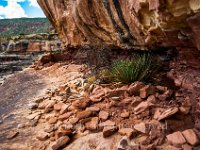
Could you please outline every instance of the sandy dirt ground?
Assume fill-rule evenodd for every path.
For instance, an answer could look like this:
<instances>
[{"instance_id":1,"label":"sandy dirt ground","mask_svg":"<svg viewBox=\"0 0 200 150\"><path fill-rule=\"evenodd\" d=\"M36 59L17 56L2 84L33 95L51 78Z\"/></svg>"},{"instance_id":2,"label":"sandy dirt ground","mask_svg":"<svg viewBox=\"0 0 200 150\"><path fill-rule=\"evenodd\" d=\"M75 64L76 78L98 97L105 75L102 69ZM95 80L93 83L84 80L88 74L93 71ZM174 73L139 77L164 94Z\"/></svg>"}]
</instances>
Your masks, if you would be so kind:
<instances>
[{"instance_id":1,"label":"sandy dirt ground","mask_svg":"<svg viewBox=\"0 0 200 150\"><path fill-rule=\"evenodd\" d=\"M79 75L78 71L81 66L79 65L72 65L60 64L58 63L50 67L47 67L41 70L36 70L29 68L21 72L17 73L13 75L4 82L0 87L0 150L8 150L12 149L21 150L29 148L33 145L37 144L34 138L35 133L41 128L43 128L43 125L34 127L34 122L30 122L26 117L30 112L28 108L28 103L35 98L45 95L48 90L53 89L66 82L72 78ZM8 136L16 133L18 134L16 138L10 139L9 140ZM26 127L22 129L20 127L26 125ZM34 148L37 149L37 147Z\"/></svg>"}]
</instances>

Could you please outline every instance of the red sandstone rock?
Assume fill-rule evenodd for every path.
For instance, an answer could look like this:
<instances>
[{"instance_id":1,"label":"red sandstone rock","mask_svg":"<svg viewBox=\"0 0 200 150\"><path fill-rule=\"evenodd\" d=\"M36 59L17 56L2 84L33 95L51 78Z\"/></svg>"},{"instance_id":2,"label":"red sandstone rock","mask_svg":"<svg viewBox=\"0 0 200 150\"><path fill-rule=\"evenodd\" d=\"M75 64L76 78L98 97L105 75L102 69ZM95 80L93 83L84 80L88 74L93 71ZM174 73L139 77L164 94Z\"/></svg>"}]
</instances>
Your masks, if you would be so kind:
<instances>
[{"instance_id":1,"label":"red sandstone rock","mask_svg":"<svg viewBox=\"0 0 200 150\"><path fill-rule=\"evenodd\" d=\"M89 130L96 130L98 127L99 118L97 117L95 117L90 120L92 121L90 121L85 124L85 128Z\"/></svg>"},{"instance_id":2,"label":"red sandstone rock","mask_svg":"<svg viewBox=\"0 0 200 150\"><path fill-rule=\"evenodd\" d=\"M151 107L152 105L153 107L153 104L147 101L143 102L141 102L138 106L134 108L134 112L135 114L139 114L145 111Z\"/></svg>"},{"instance_id":3,"label":"red sandstone rock","mask_svg":"<svg viewBox=\"0 0 200 150\"><path fill-rule=\"evenodd\" d=\"M55 124L57 121L58 120L57 117L53 117L51 118L50 118L48 122L50 123L48 124Z\"/></svg>"},{"instance_id":4,"label":"red sandstone rock","mask_svg":"<svg viewBox=\"0 0 200 150\"><path fill-rule=\"evenodd\" d=\"M7 136L6 138L8 139L12 139L16 137L19 133L18 131L11 131Z\"/></svg>"},{"instance_id":5,"label":"red sandstone rock","mask_svg":"<svg viewBox=\"0 0 200 150\"><path fill-rule=\"evenodd\" d=\"M123 136L128 136L126 137L132 138L133 134L134 134L134 130L131 128L122 128L118 130L118 133Z\"/></svg>"},{"instance_id":6,"label":"red sandstone rock","mask_svg":"<svg viewBox=\"0 0 200 150\"><path fill-rule=\"evenodd\" d=\"M63 104L60 111L60 114L64 114L63 113L67 112L68 109L70 105L64 104Z\"/></svg>"},{"instance_id":7,"label":"red sandstone rock","mask_svg":"<svg viewBox=\"0 0 200 150\"><path fill-rule=\"evenodd\" d=\"M103 91L100 92L95 94L91 96L90 95L90 99L94 102L100 102L103 98L104 95L105 97L105 92Z\"/></svg>"},{"instance_id":8,"label":"red sandstone rock","mask_svg":"<svg viewBox=\"0 0 200 150\"><path fill-rule=\"evenodd\" d=\"M145 85L141 82L138 82L138 81L130 85L128 90L130 94L131 95L135 95L133 96L139 95L140 91L140 88L141 90L144 86Z\"/></svg>"},{"instance_id":9,"label":"red sandstone rock","mask_svg":"<svg viewBox=\"0 0 200 150\"><path fill-rule=\"evenodd\" d=\"M87 110L83 111L77 113L77 118L82 119L86 118L91 116L92 112Z\"/></svg>"},{"instance_id":10,"label":"red sandstone rock","mask_svg":"<svg viewBox=\"0 0 200 150\"><path fill-rule=\"evenodd\" d=\"M193 130L192 129L188 129L182 132L182 133L186 140L189 144L194 146L199 144L200 141L199 140L197 136Z\"/></svg>"},{"instance_id":11,"label":"red sandstone rock","mask_svg":"<svg viewBox=\"0 0 200 150\"><path fill-rule=\"evenodd\" d=\"M145 98L146 98L150 95L155 94L155 87L148 85L147 84L144 88L140 89L140 97L144 99Z\"/></svg>"},{"instance_id":12,"label":"red sandstone rock","mask_svg":"<svg viewBox=\"0 0 200 150\"><path fill-rule=\"evenodd\" d=\"M65 136L63 136L61 137L53 143L52 148L53 150L57 150L65 145L70 141L69 137Z\"/></svg>"},{"instance_id":13,"label":"red sandstone rock","mask_svg":"<svg viewBox=\"0 0 200 150\"><path fill-rule=\"evenodd\" d=\"M103 137L105 138L109 137L114 134L117 130L117 128L113 126L114 127L111 126L109 127L104 127L103 132Z\"/></svg>"},{"instance_id":14,"label":"red sandstone rock","mask_svg":"<svg viewBox=\"0 0 200 150\"><path fill-rule=\"evenodd\" d=\"M100 123L99 126L100 128L109 127L113 127L111 128L115 127L116 123L110 120L107 120L107 121Z\"/></svg>"},{"instance_id":15,"label":"red sandstone rock","mask_svg":"<svg viewBox=\"0 0 200 150\"><path fill-rule=\"evenodd\" d=\"M54 105L54 110L59 111L61 110L63 103L58 103Z\"/></svg>"},{"instance_id":16,"label":"red sandstone rock","mask_svg":"<svg viewBox=\"0 0 200 150\"><path fill-rule=\"evenodd\" d=\"M130 115L130 113L128 112L123 112L119 115L123 118L128 118Z\"/></svg>"},{"instance_id":17,"label":"red sandstone rock","mask_svg":"<svg viewBox=\"0 0 200 150\"><path fill-rule=\"evenodd\" d=\"M175 132L171 134L167 135L167 139L169 142L170 143L175 146L177 147L181 147L182 145L186 143L186 141L184 137L180 131L176 132Z\"/></svg>"},{"instance_id":18,"label":"red sandstone rock","mask_svg":"<svg viewBox=\"0 0 200 150\"><path fill-rule=\"evenodd\" d=\"M186 144L185 144L183 145L182 146L183 150L192 150L192 147L190 145Z\"/></svg>"},{"instance_id":19,"label":"red sandstone rock","mask_svg":"<svg viewBox=\"0 0 200 150\"><path fill-rule=\"evenodd\" d=\"M49 138L49 134L45 132L41 132L43 133L39 133L36 137L38 140L43 141L47 140Z\"/></svg>"},{"instance_id":20,"label":"red sandstone rock","mask_svg":"<svg viewBox=\"0 0 200 150\"><path fill-rule=\"evenodd\" d=\"M145 134L149 132L148 126L144 123L141 123L134 125L134 129L140 132Z\"/></svg>"},{"instance_id":21,"label":"red sandstone rock","mask_svg":"<svg viewBox=\"0 0 200 150\"><path fill-rule=\"evenodd\" d=\"M77 118L70 118L69 120L69 124L70 123L73 125L77 123L79 119Z\"/></svg>"},{"instance_id":22,"label":"red sandstone rock","mask_svg":"<svg viewBox=\"0 0 200 150\"><path fill-rule=\"evenodd\" d=\"M109 115L109 113L105 111L100 111L99 114L99 119L106 120L108 119Z\"/></svg>"},{"instance_id":23,"label":"red sandstone rock","mask_svg":"<svg viewBox=\"0 0 200 150\"><path fill-rule=\"evenodd\" d=\"M86 110L94 112L99 112L100 110L100 108L98 107L90 107L86 108Z\"/></svg>"},{"instance_id":24,"label":"red sandstone rock","mask_svg":"<svg viewBox=\"0 0 200 150\"><path fill-rule=\"evenodd\" d=\"M144 1L128 1L120 0L114 3L103 1L95 1L92 5L87 1L71 0L63 2L58 1L54 4L49 0L46 1L40 0L38 2L53 25L55 27L65 46L74 47L78 47L88 45L100 46L104 43L111 47L113 46L123 48L127 47L134 48L135 45L156 45L168 47L175 46L194 46L200 49L199 42L199 13L200 6L198 5L198 1L194 0L172 1L174 2L163 3L158 0ZM114 17L110 18L111 13ZM94 20L93 16L97 16ZM179 33L186 33L183 35ZM161 6L165 5L165 7ZM142 7L147 6L149 7Z\"/></svg>"},{"instance_id":25,"label":"red sandstone rock","mask_svg":"<svg viewBox=\"0 0 200 150\"><path fill-rule=\"evenodd\" d=\"M69 113L65 113L59 116L58 119L59 120L63 121L69 118L73 113L71 112L67 112Z\"/></svg>"},{"instance_id":26,"label":"red sandstone rock","mask_svg":"<svg viewBox=\"0 0 200 150\"><path fill-rule=\"evenodd\" d=\"M84 99L86 98L78 100L71 105L74 106L76 108L80 109L84 109L89 105L89 101L91 100L87 99Z\"/></svg>"},{"instance_id":27,"label":"red sandstone rock","mask_svg":"<svg viewBox=\"0 0 200 150\"><path fill-rule=\"evenodd\" d=\"M55 138L58 139L63 136L70 136L72 133L73 132L69 129L59 128L55 133Z\"/></svg>"},{"instance_id":28,"label":"red sandstone rock","mask_svg":"<svg viewBox=\"0 0 200 150\"><path fill-rule=\"evenodd\" d=\"M161 113L161 114L158 118L159 122L160 121L169 117L177 113L179 109L175 107L174 108L170 108Z\"/></svg>"}]
</instances>

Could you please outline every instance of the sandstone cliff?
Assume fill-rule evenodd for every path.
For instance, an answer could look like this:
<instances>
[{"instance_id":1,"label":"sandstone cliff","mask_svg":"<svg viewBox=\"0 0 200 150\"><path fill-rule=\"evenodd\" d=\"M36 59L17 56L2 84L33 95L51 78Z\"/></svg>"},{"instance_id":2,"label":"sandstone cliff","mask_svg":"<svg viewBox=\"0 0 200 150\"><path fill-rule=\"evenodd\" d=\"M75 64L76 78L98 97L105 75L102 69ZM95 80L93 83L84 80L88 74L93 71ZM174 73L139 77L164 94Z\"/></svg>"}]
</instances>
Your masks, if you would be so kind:
<instances>
[{"instance_id":1,"label":"sandstone cliff","mask_svg":"<svg viewBox=\"0 0 200 150\"><path fill-rule=\"evenodd\" d=\"M56 29L64 43L69 46L98 45L105 43L111 46L123 48L129 48L139 46L151 46L155 45L164 46L190 46L200 48L200 39L198 35L200 34L200 0L55 0L57 1L49 0L38 0L38 2L53 25Z\"/></svg>"}]
</instances>

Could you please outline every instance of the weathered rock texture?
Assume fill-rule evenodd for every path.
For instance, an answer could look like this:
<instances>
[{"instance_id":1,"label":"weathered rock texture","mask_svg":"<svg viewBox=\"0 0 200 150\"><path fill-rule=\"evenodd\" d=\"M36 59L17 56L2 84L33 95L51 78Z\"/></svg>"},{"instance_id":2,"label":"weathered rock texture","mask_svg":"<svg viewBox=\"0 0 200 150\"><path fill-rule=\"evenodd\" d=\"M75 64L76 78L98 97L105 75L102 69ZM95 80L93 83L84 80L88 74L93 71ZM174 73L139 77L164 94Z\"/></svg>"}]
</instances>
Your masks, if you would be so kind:
<instances>
[{"instance_id":1,"label":"weathered rock texture","mask_svg":"<svg viewBox=\"0 0 200 150\"><path fill-rule=\"evenodd\" d=\"M200 34L200 0L55 0L57 1L49 0L37 0L51 22L56 29L64 43L68 46L98 45L107 44L111 46L123 48L129 48L139 46L151 46L155 45L164 46L184 46L197 47L200 51L200 39L198 35Z\"/></svg>"}]
</instances>

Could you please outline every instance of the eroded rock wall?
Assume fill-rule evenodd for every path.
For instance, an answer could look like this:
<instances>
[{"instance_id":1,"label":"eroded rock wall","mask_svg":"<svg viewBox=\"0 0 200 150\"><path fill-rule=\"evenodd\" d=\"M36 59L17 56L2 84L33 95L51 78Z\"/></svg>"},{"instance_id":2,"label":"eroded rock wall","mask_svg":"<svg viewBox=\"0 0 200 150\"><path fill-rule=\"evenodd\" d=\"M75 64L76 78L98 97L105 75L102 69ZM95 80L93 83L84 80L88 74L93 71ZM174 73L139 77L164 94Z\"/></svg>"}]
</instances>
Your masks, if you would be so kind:
<instances>
[{"instance_id":1,"label":"eroded rock wall","mask_svg":"<svg viewBox=\"0 0 200 150\"><path fill-rule=\"evenodd\" d=\"M123 48L141 46L152 46L156 45L163 46L181 46L196 47L200 50L200 41L199 37L200 29L200 0L55 0L37 0L51 22L56 29L64 43L68 46L98 45L107 44L111 46Z\"/></svg>"}]
</instances>

